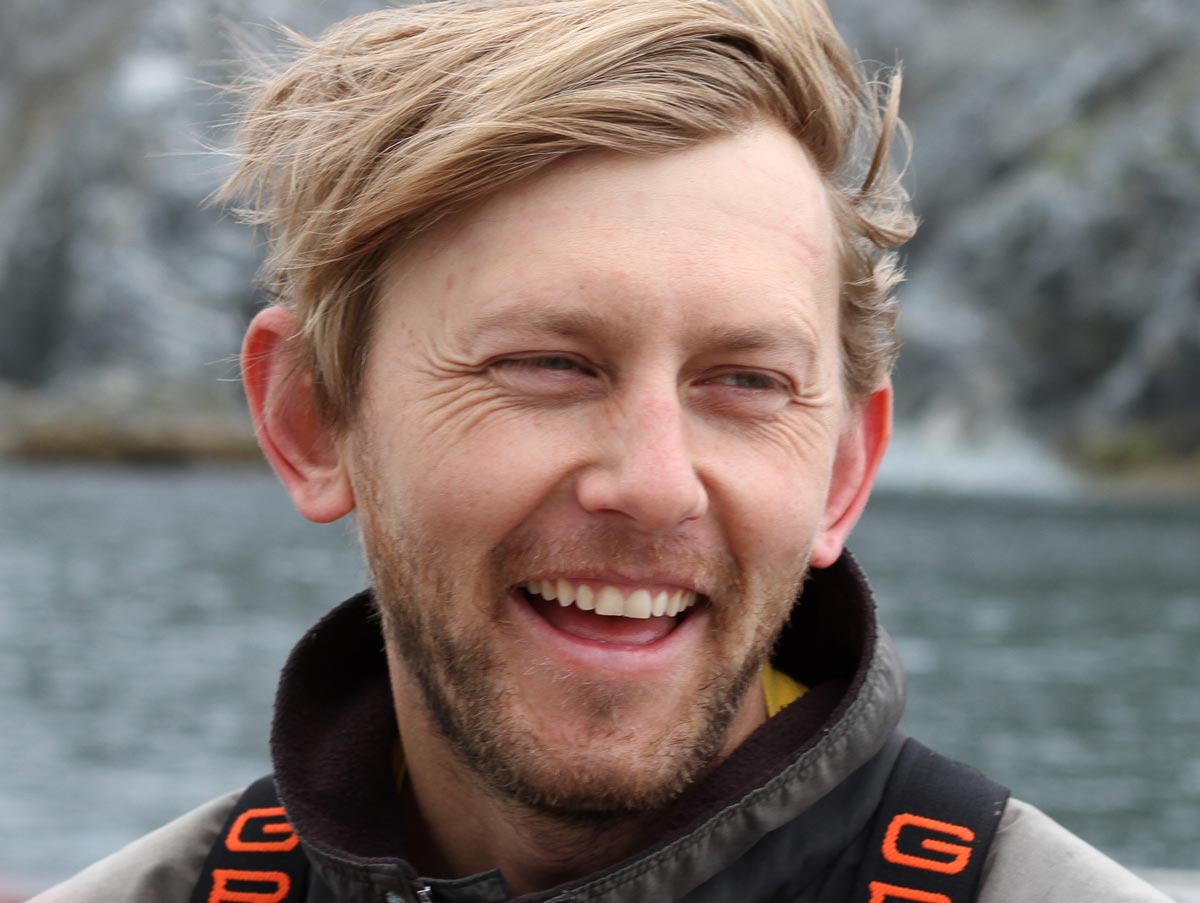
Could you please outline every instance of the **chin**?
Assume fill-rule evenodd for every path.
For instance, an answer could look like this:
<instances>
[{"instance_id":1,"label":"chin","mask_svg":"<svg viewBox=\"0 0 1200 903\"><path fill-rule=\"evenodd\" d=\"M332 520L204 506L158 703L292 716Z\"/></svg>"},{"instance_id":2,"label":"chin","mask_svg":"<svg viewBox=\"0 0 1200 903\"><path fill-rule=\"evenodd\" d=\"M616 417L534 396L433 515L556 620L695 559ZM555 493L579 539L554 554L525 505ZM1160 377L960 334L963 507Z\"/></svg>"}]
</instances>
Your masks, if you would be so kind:
<instances>
[{"instance_id":1,"label":"chin","mask_svg":"<svg viewBox=\"0 0 1200 903\"><path fill-rule=\"evenodd\" d=\"M378 520L378 506L366 506L361 526L391 662L407 688L396 711L401 730L430 730L432 745L458 775L489 795L533 812L590 819L651 811L670 803L714 766L729 747L731 728L794 600L799 574L746 590L736 575L722 573L707 582L739 590L681 612L673 629L643 645L607 644L559 630L515 585L544 564L533 549L504 547L490 566L472 568L446 559L444 549L386 529L395 519ZM582 560L582 554L566 549L554 553L555 561ZM623 561L619 546L605 560Z\"/></svg>"},{"instance_id":2,"label":"chin","mask_svg":"<svg viewBox=\"0 0 1200 903\"><path fill-rule=\"evenodd\" d=\"M453 718L445 735L473 774L492 792L531 811L568 819L618 817L660 809L673 801L717 763L727 746L728 731L759 671L756 661L731 677L707 675L701 693L691 679L665 692L661 686L629 687L620 683L575 681L562 674L540 693L516 692L499 701L502 715L492 719L485 730L464 734ZM538 700L546 705L541 710L518 700Z\"/></svg>"},{"instance_id":3,"label":"chin","mask_svg":"<svg viewBox=\"0 0 1200 903\"><path fill-rule=\"evenodd\" d=\"M712 767L721 751L728 718L719 723L697 726L683 726L647 743L645 734L596 737L590 747L536 741L528 736L528 742L510 745L503 759L493 759L481 772L491 789L526 809L563 818L617 817L657 810L675 800L683 791Z\"/></svg>"}]
</instances>

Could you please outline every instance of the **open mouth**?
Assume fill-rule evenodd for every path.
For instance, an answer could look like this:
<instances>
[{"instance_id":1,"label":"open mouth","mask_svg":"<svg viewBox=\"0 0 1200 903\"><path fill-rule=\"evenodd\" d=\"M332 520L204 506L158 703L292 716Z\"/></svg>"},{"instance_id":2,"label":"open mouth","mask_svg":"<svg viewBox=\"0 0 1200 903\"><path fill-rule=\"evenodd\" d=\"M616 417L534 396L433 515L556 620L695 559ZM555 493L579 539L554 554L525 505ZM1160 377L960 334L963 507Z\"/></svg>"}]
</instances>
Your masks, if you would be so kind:
<instances>
[{"instance_id":1,"label":"open mouth","mask_svg":"<svg viewBox=\"0 0 1200 903\"><path fill-rule=\"evenodd\" d=\"M615 586L559 579L526 581L514 587L515 594L554 628L577 639L607 645L644 647L662 640L675 631L704 598L693 591L677 588L672 589L620 588Z\"/></svg>"}]
</instances>

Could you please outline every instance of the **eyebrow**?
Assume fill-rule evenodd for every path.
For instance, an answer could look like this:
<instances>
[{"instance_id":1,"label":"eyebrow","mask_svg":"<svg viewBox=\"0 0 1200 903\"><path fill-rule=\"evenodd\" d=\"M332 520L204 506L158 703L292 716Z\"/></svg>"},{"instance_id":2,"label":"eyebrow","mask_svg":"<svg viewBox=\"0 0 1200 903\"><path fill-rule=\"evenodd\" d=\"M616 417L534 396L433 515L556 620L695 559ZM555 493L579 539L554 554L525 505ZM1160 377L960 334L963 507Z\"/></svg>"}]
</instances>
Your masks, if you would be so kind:
<instances>
[{"instance_id":1,"label":"eyebrow","mask_svg":"<svg viewBox=\"0 0 1200 903\"><path fill-rule=\"evenodd\" d=\"M713 337L713 341L704 344L713 346L716 350L733 351L785 351L808 357L814 353L814 343L805 335L790 331L783 333L757 326L746 326L723 331Z\"/></svg>"},{"instance_id":2,"label":"eyebrow","mask_svg":"<svg viewBox=\"0 0 1200 903\"><path fill-rule=\"evenodd\" d=\"M536 333L571 339L590 338L612 343L626 341L629 335L620 323L594 309L549 307L544 301L524 300L507 305L476 320L464 331L463 337L471 342L488 333ZM746 325L720 330L710 330L698 337L698 345L706 352L765 351L808 360L816 356L815 341L807 332L788 329L779 330L757 325Z\"/></svg>"},{"instance_id":3,"label":"eyebrow","mask_svg":"<svg viewBox=\"0 0 1200 903\"><path fill-rule=\"evenodd\" d=\"M543 301L526 300L514 303L487 314L472 322L464 332L464 337L471 342L484 334L495 332L538 332L568 338L579 338L598 335L603 338L616 338L617 332L612 323L595 311L575 308L568 309L549 306Z\"/></svg>"}]
</instances>

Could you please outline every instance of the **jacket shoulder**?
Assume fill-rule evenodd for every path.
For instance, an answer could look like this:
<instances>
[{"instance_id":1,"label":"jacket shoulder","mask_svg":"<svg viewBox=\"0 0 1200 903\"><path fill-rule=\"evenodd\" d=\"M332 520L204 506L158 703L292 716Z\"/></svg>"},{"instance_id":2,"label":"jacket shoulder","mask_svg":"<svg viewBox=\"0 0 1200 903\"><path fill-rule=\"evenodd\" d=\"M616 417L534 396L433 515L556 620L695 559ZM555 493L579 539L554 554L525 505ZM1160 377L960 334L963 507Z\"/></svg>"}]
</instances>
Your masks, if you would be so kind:
<instances>
[{"instance_id":1,"label":"jacket shoulder","mask_svg":"<svg viewBox=\"0 0 1200 903\"><path fill-rule=\"evenodd\" d=\"M242 791L232 791L201 806L133 842L64 882L32 898L28 903L187 903L205 860Z\"/></svg>"},{"instance_id":2,"label":"jacket shoulder","mask_svg":"<svg viewBox=\"0 0 1200 903\"><path fill-rule=\"evenodd\" d=\"M985 862L979 903L1010 903L1015 900L1052 900L1056 903L1171 903L1170 899L1029 804L1010 798Z\"/></svg>"}]
</instances>

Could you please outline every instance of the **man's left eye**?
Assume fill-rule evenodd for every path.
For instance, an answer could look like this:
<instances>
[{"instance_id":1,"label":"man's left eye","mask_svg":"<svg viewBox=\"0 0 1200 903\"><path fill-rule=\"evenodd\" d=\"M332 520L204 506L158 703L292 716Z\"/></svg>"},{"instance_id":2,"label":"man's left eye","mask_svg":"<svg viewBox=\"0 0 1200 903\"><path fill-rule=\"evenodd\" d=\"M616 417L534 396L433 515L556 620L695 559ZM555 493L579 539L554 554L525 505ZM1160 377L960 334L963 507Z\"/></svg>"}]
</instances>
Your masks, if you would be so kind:
<instances>
[{"instance_id":1,"label":"man's left eye","mask_svg":"<svg viewBox=\"0 0 1200 903\"><path fill-rule=\"evenodd\" d=\"M768 374L754 371L734 371L718 374L709 381L712 382L743 389L759 390L784 389L783 383L778 379Z\"/></svg>"}]
</instances>

